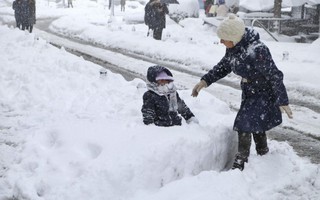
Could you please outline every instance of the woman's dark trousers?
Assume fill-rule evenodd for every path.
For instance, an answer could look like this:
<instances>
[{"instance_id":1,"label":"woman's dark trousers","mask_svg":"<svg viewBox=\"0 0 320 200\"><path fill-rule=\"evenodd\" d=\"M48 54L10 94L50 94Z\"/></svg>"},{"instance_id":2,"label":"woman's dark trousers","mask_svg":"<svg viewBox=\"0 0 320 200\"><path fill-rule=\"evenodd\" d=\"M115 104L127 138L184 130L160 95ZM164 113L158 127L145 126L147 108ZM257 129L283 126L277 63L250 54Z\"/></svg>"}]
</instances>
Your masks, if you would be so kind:
<instances>
[{"instance_id":1,"label":"woman's dark trousers","mask_svg":"<svg viewBox=\"0 0 320 200\"><path fill-rule=\"evenodd\" d=\"M258 155L264 155L268 153L269 149L267 145L267 137L265 132L261 133L246 133L238 132L238 152L235 159L232 169L236 169L237 168L241 170L241 172L244 168L244 162L248 162L248 158L250 154L250 149L252 137L251 136L252 134L256 147L256 151Z\"/></svg>"},{"instance_id":2,"label":"woman's dark trousers","mask_svg":"<svg viewBox=\"0 0 320 200\"><path fill-rule=\"evenodd\" d=\"M157 40L161 40L162 36L162 33L163 29L161 28L155 28L153 32L153 38Z\"/></svg>"}]
</instances>

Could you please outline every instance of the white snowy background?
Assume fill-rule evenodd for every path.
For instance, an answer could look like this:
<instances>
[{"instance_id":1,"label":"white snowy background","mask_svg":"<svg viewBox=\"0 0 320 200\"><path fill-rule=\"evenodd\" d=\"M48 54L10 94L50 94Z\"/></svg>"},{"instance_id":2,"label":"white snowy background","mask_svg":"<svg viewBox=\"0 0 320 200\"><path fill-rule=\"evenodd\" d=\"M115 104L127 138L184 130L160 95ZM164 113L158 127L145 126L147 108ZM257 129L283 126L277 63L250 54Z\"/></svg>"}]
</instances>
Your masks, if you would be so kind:
<instances>
[{"instance_id":1,"label":"white snowy background","mask_svg":"<svg viewBox=\"0 0 320 200\"><path fill-rule=\"evenodd\" d=\"M190 97L192 86L200 79L196 77L188 77L188 84L182 84L182 79L187 79L183 74L173 71L175 81L180 87L179 93L199 120L201 124L187 124L183 122L182 126L166 128L143 124L141 115L142 95L146 90L144 81L138 78L128 82L121 76L108 71L107 77L100 77L99 72L101 67L53 46L49 42L68 43L36 28L32 34L14 28L14 18L11 6L12 0L5 0L0 2L0 70L0 199L91 200L145 200L207 200L211 199L220 200L286 200L317 200L320 196L320 178L319 165L313 164L308 159L297 156L290 145L285 142L269 141L270 153L262 157L256 155L253 144L248 164L243 172L229 169L236 149L237 135L232 129L233 121L236 113L230 109L228 105L205 90L196 98ZM162 41L156 41L146 36L147 28L142 22L145 7L137 2L127 1L126 12L120 12L120 7L115 5L115 16L111 18L106 1L75 0L73 9L62 8L61 2L37 0L37 25L46 24L41 21L51 22L47 27L49 31L95 44L142 53L162 60L166 59L186 64L189 70L204 73L222 58L225 48L219 41L215 34L214 27L204 26L201 18L181 20L180 26L168 18ZM285 83L291 96L295 95L299 89L319 95L320 40L315 41L311 44L302 44L294 43L292 38L281 37L281 42L273 42L268 35L261 32L262 40L269 46L275 61L285 75ZM103 53L87 45L78 44L74 47L101 57L110 56L109 61L145 75L149 65L135 60L122 60L120 55ZM319 131L303 125L319 120L318 114L308 110L300 110L293 106L294 119L290 120L284 115L284 123L297 129L308 130L311 134L320 135ZM283 60L283 54L286 50L289 54L289 58ZM240 81L237 76L229 76L229 80ZM219 86L211 86L215 89L219 90ZM318 103L318 98L310 101ZM240 92L238 98L240 103Z\"/></svg>"}]
</instances>

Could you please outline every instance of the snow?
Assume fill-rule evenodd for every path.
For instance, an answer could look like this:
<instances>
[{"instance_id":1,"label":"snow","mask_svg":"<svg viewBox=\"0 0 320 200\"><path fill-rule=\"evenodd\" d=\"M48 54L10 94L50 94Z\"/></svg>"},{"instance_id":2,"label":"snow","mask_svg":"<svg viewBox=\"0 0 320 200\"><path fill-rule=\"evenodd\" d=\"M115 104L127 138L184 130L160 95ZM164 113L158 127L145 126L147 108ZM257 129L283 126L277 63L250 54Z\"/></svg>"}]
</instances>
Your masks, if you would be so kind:
<instances>
[{"instance_id":1,"label":"snow","mask_svg":"<svg viewBox=\"0 0 320 200\"><path fill-rule=\"evenodd\" d=\"M251 11L267 11L272 9L274 5L274 0L240 0L240 7L242 7ZM319 0L283 0L281 3L281 4L283 8L288 7L296 7L301 6L307 3L311 5L319 4Z\"/></svg>"},{"instance_id":2,"label":"snow","mask_svg":"<svg viewBox=\"0 0 320 200\"><path fill-rule=\"evenodd\" d=\"M181 0L179 2L179 4L173 4L169 5L169 13L172 14L184 15L190 17L199 17L199 12L200 2L197 0L185 0L181 1Z\"/></svg>"},{"instance_id":3,"label":"snow","mask_svg":"<svg viewBox=\"0 0 320 200\"><path fill-rule=\"evenodd\" d=\"M152 125L146 126L142 123L141 107L143 94L146 90L144 81L138 78L128 82L121 76L108 71L107 77L100 77L99 72L101 67L53 46L49 42L58 39L37 29L32 34L13 28L13 16L10 1L0 2L0 18L3 23L0 27L0 114L0 199L44 199L48 200L59 199L95 200L110 199L140 200L144 199L161 200L222 199L250 199L269 200L288 199L292 200L309 199L315 200L319 197L320 182L319 165L313 164L308 159L297 156L290 145L285 142L269 141L270 153L262 157L257 155L252 144L249 162L243 172L229 170L237 144L236 133L231 130L235 114L226 103L204 90L196 99L190 96L192 86L200 79L196 77L188 78L181 73L173 71L177 84L181 85L180 95L199 120L200 124L186 124L184 120L182 126L166 128ZM37 24L46 18L53 20L49 28L53 32L112 47L143 53L161 59L167 59L186 64L190 70L204 73L203 69L207 70L223 56L225 48L219 44L213 28L202 25L202 19L187 19L181 22L183 28L168 19L163 41L156 41L146 35L147 27L143 24L132 24L122 20L143 15L143 6L126 7L126 13L120 13L120 7L115 7L115 15L109 24L109 10L104 8L105 1L92 1L78 0L73 3L74 9L62 9L59 3L37 0ZM319 94L319 79L316 75L319 70L320 40L315 41L311 44L300 44L285 42L277 43L270 40L265 33L261 33L263 40L269 46L275 61L285 75L285 83L291 95L299 95L299 90L308 91L314 94ZM145 75L148 65L142 61L126 60L114 53L101 52L90 46L77 44L74 48L80 48L101 57L112 57L109 61L115 64L120 64ZM284 115L284 124L305 130L304 122L318 121L318 114L305 110L306 114L310 114L317 119L310 119L303 115L294 115L294 120L288 120ZM284 51L290 52L287 60L283 60ZM229 79L238 82L238 77L230 75ZM70 42L59 40L66 45L75 45ZM293 107L294 114L303 112ZM316 135L319 129L309 131ZM318 95L317 99L309 100L318 104ZM184 79L190 84L182 84ZM219 86L211 86L217 90Z\"/></svg>"}]
</instances>

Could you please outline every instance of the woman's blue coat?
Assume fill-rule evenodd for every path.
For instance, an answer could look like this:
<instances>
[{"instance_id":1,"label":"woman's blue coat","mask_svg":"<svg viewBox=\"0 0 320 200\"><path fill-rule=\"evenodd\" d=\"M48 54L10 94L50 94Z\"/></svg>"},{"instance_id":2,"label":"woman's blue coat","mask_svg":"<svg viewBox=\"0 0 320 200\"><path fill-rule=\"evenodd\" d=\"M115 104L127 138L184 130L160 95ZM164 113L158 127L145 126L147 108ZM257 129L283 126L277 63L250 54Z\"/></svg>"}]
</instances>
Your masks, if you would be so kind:
<instances>
[{"instance_id":1,"label":"woman's blue coat","mask_svg":"<svg viewBox=\"0 0 320 200\"><path fill-rule=\"evenodd\" d=\"M254 133L259 133L264 132L282 123L282 118L279 106L288 105L289 103L286 89L283 83L283 74L277 67L274 62L267 46L263 44L260 40L259 34L252 29L246 28L245 33L241 41L232 48L227 48L225 55L217 65L201 78L209 85L224 77L228 74L232 72L247 80L245 81L241 81L242 97L241 106L234 123L234 130L241 132Z\"/></svg>"}]
</instances>

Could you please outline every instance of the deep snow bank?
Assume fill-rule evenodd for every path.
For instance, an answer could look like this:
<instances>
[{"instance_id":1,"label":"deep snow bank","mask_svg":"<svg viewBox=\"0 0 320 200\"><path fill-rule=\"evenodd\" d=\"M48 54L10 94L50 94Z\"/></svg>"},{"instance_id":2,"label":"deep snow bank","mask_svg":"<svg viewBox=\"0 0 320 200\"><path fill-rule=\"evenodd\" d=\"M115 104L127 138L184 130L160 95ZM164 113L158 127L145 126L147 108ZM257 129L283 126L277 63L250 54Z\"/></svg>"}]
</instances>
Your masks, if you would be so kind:
<instances>
[{"instance_id":1,"label":"deep snow bank","mask_svg":"<svg viewBox=\"0 0 320 200\"><path fill-rule=\"evenodd\" d=\"M0 105L2 122L5 129L1 129L2 136L6 142L0 144L2 155L0 164L5 168L1 182L2 196L9 197L13 195L18 198L27 199L119 199L131 196L138 190L155 190L175 180L198 174L205 170L223 170L232 156L234 149L234 134L230 129L233 117L225 104L205 92L197 99L190 97L191 90L180 91L180 94L200 120L200 125L184 123L181 127L164 128L153 126L145 126L142 122L140 110L142 103L142 95L145 91L142 80L127 82L119 75L108 72L108 77L99 78L100 67L68 53L63 49L58 49L32 34L0 25L1 66L0 83ZM14 146L7 147L10 141L14 141ZM12 159L5 159L10 152Z\"/></svg>"}]
</instances>

